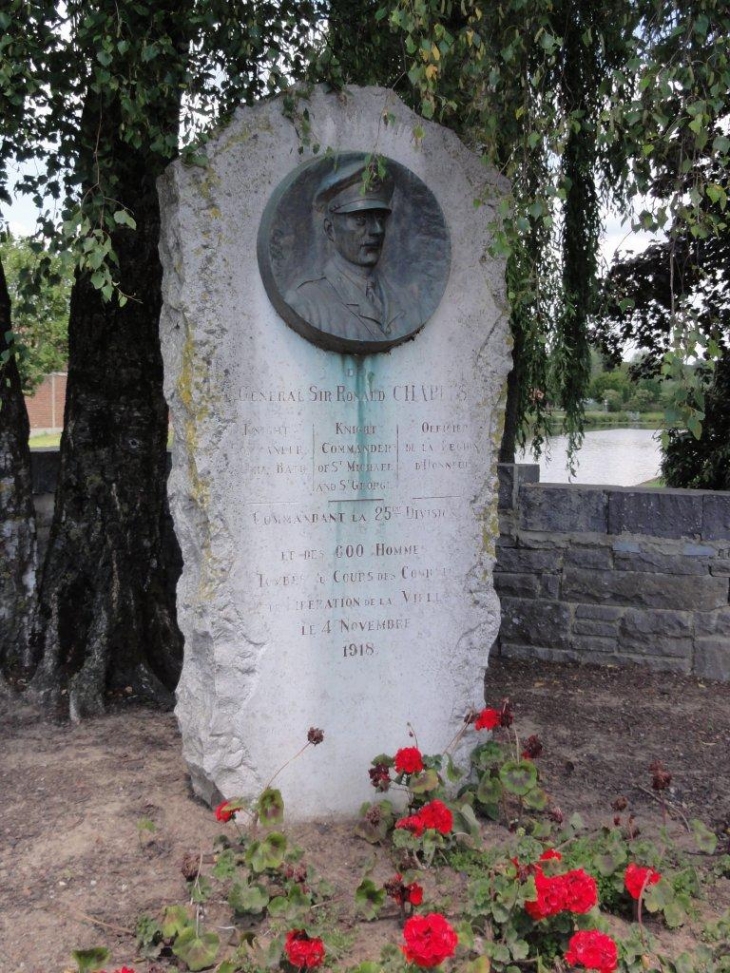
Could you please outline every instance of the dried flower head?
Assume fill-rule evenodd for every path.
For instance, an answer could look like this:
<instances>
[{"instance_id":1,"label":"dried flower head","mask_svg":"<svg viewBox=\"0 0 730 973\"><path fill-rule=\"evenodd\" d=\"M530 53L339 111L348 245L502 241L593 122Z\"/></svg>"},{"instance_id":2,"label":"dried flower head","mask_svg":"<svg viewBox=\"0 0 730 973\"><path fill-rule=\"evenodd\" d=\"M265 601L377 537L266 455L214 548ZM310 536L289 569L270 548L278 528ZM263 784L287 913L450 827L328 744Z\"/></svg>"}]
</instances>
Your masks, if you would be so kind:
<instances>
[{"instance_id":1,"label":"dried flower head","mask_svg":"<svg viewBox=\"0 0 730 973\"><path fill-rule=\"evenodd\" d=\"M181 871L184 877L188 881L193 881L198 877L200 866L200 856L192 853L186 853L183 858L181 864Z\"/></svg>"},{"instance_id":2,"label":"dried flower head","mask_svg":"<svg viewBox=\"0 0 730 973\"><path fill-rule=\"evenodd\" d=\"M530 760L535 759L540 756L543 750L543 745L537 734L533 734L526 739L522 756L522 757Z\"/></svg>"},{"instance_id":3,"label":"dried flower head","mask_svg":"<svg viewBox=\"0 0 730 973\"><path fill-rule=\"evenodd\" d=\"M389 768L386 764L378 763L373 766L369 771L371 783L378 791L384 792L388 790L391 782Z\"/></svg>"},{"instance_id":4,"label":"dried flower head","mask_svg":"<svg viewBox=\"0 0 730 973\"><path fill-rule=\"evenodd\" d=\"M615 799L611 805L613 810L617 812L622 812L627 808L628 804L628 800L625 796L620 796Z\"/></svg>"},{"instance_id":5,"label":"dried flower head","mask_svg":"<svg viewBox=\"0 0 730 973\"><path fill-rule=\"evenodd\" d=\"M500 725L506 728L510 727L514 721L514 710L513 705L508 698L503 698L500 713Z\"/></svg>"},{"instance_id":6,"label":"dried flower head","mask_svg":"<svg viewBox=\"0 0 730 973\"><path fill-rule=\"evenodd\" d=\"M548 811L548 815L552 820L558 824L562 824L564 820L564 813L560 807L556 805L551 805Z\"/></svg>"},{"instance_id":7,"label":"dried flower head","mask_svg":"<svg viewBox=\"0 0 730 973\"><path fill-rule=\"evenodd\" d=\"M324 736L324 730L314 727L310 727L307 735L307 739L309 743L315 746L323 742Z\"/></svg>"},{"instance_id":8,"label":"dried flower head","mask_svg":"<svg viewBox=\"0 0 730 973\"><path fill-rule=\"evenodd\" d=\"M661 791L665 790L670 786L672 779L672 775L664 766L660 760L655 760L649 767L652 777L652 788L657 791Z\"/></svg>"}]
</instances>

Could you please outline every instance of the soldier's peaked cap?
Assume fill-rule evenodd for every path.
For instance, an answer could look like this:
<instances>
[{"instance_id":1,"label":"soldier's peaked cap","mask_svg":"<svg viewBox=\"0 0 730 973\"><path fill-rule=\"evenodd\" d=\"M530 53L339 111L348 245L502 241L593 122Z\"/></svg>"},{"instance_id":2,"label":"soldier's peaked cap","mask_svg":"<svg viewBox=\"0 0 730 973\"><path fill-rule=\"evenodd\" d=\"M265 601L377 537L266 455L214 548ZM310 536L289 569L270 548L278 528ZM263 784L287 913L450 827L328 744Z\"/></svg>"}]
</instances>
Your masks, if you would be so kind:
<instances>
[{"instance_id":1,"label":"soldier's peaked cap","mask_svg":"<svg viewBox=\"0 0 730 973\"><path fill-rule=\"evenodd\" d=\"M391 211L391 201L394 189L394 181L392 176L387 170L382 178L376 173L369 172L361 159L336 168L322 179L316 197L316 204L328 212L334 214L344 214L374 209Z\"/></svg>"}]
</instances>

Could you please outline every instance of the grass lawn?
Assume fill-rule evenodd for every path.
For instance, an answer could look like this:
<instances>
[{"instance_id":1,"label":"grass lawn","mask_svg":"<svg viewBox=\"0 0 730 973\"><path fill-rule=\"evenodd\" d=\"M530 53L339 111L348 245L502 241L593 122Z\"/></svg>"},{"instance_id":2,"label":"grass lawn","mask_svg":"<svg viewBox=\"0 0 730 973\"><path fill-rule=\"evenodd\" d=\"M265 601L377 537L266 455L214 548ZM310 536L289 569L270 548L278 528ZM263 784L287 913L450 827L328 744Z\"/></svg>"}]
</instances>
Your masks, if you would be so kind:
<instances>
[{"instance_id":1,"label":"grass lawn","mask_svg":"<svg viewBox=\"0 0 730 973\"><path fill-rule=\"evenodd\" d=\"M50 433L31 435L29 442L31 449L35 449L57 447L60 445L61 432Z\"/></svg>"}]
</instances>

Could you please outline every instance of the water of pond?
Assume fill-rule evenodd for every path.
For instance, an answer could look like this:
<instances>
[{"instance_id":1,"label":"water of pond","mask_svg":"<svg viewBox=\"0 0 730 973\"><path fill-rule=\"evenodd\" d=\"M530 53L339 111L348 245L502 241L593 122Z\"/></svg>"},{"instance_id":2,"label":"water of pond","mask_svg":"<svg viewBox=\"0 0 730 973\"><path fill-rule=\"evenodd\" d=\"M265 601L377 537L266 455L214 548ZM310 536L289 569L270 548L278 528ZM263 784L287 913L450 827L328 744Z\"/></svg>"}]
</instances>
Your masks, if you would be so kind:
<instances>
[{"instance_id":1,"label":"water of pond","mask_svg":"<svg viewBox=\"0 0 730 973\"><path fill-rule=\"evenodd\" d=\"M661 458L658 430L637 428L612 428L587 432L577 458L578 463L576 476L571 479L567 463L567 436L552 437L546 453L539 458L541 482L614 485L619 486L630 486L639 484L658 476ZM529 453L518 458L518 462L535 462Z\"/></svg>"}]
</instances>

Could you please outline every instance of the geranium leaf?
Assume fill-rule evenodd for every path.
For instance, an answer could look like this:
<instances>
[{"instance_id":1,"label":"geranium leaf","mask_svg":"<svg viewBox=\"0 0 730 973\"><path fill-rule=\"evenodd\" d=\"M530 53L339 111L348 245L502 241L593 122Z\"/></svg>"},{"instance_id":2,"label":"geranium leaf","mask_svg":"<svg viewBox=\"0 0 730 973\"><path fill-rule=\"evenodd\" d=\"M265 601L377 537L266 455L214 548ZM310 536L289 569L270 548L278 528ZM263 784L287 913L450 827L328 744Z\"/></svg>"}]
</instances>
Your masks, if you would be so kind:
<instances>
[{"instance_id":1,"label":"geranium leaf","mask_svg":"<svg viewBox=\"0 0 730 973\"><path fill-rule=\"evenodd\" d=\"M698 819L693 819L691 823L696 846L698 850L706 854L714 854L717 847L717 835L705 826L703 822Z\"/></svg>"},{"instance_id":2,"label":"geranium leaf","mask_svg":"<svg viewBox=\"0 0 730 973\"><path fill-rule=\"evenodd\" d=\"M216 933L210 932L199 934L192 925L181 933L173 947L173 954L182 959L193 973L210 968L214 965L220 946L220 940Z\"/></svg>"},{"instance_id":3,"label":"geranium leaf","mask_svg":"<svg viewBox=\"0 0 730 973\"><path fill-rule=\"evenodd\" d=\"M432 769L428 769L421 773L412 776L408 785L409 789L415 794L422 794L427 793L438 788L440 784L440 780L436 771Z\"/></svg>"},{"instance_id":4,"label":"geranium leaf","mask_svg":"<svg viewBox=\"0 0 730 973\"><path fill-rule=\"evenodd\" d=\"M455 783L463 777L463 771L455 765L450 754L447 755L446 774L447 778L450 782Z\"/></svg>"},{"instance_id":5,"label":"geranium leaf","mask_svg":"<svg viewBox=\"0 0 730 973\"><path fill-rule=\"evenodd\" d=\"M284 817L284 805L281 793L278 789L267 788L259 797L257 807L259 820L266 826L279 826L283 823Z\"/></svg>"},{"instance_id":6,"label":"geranium leaf","mask_svg":"<svg viewBox=\"0 0 730 973\"><path fill-rule=\"evenodd\" d=\"M162 921L162 934L164 939L171 940L175 938L187 927L191 925L192 919L186 907L181 905L170 905L164 911Z\"/></svg>"},{"instance_id":7,"label":"geranium leaf","mask_svg":"<svg viewBox=\"0 0 730 973\"><path fill-rule=\"evenodd\" d=\"M535 765L529 759L519 761L508 761L504 763L499 772L499 776L506 790L518 796L524 796L536 786L538 777Z\"/></svg>"},{"instance_id":8,"label":"geranium leaf","mask_svg":"<svg viewBox=\"0 0 730 973\"><path fill-rule=\"evenodd\" d=\"M236 881L232 887L227 901L238 915L262 913L269 903L269 894L262 885L250 885Z\"/></svg>"},{"instance_id":9,"label":"geranium leaf","mask_svg":"<svg viewBox=\"0 0 730 973\"><path fill-rule=\"evenodd\" d=\"M367 920L372 920L377 917L385 902L386 896L385 890L381 887L376 886L371 879L365 878L358 887L355 893L355 906L357 911Z\"/></svg>"},{"instance_id":10,"label":"geranium leaf","mask_svg":"<svg viewBox=\"0 0 730 973\"><path fill-rule=\"evenodd\" d=\"M489 805L497 804L502 797L504 789L499 779L491 776L490 772L486 772L482 776L479 782L476 793L477 800L482 804Z\"/></svg>"},{"instance_id":11,"label":"geranium leaf","mask_svg":"<svg viewBox=\"0 0 730 973\"><path fill-rule=\"evenodd\" d=\"M525 806L533 810L544 810L547 805L548 801L547 795L543 789L538 787L535 787L529 791L524 797L524 802Z\"/></svg>"},{"instance_id":12,"label":"geranium leaf","mask_svg":"<svg viewBox=\"0 0 730 973\"><path fill-rule=\"evenodd\" d=\"M101 970L111 955L109 949L102 947L93 947L88 949L72 951L72 955L78 966L78 973L91 973L95 971Z\"/></svg>"},{"instance_id":13,"label":"geranium leaf","mask_svg":"<svg viewBox=\"0 0 730 973\"><path fill-rule=\"evenodd\" d=\"M269 869L278 869L283 862L287 844L286 836L278 832L272 832L262 841L253 842L247 851L246 858L247 862L255 872L260 873Z\"/></svg>"}]
</instances>

